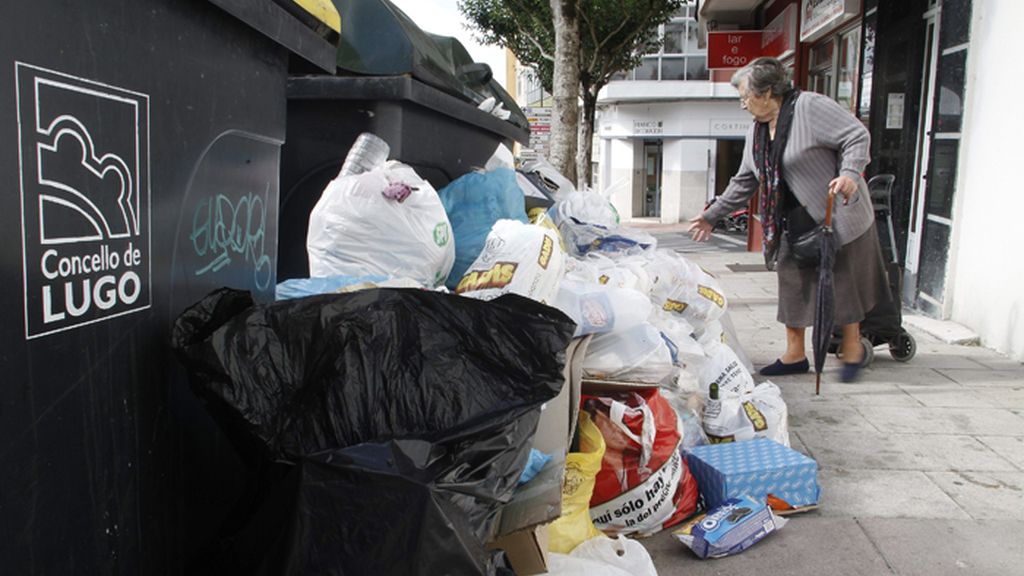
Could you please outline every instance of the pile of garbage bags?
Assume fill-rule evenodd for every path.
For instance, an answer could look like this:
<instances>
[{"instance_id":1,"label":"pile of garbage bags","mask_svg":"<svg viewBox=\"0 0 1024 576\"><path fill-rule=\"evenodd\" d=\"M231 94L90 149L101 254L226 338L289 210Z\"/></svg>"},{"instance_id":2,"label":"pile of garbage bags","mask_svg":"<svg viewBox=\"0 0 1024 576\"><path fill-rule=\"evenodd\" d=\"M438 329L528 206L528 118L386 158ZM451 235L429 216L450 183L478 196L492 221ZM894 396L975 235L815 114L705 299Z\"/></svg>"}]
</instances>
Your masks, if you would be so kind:
<instances>
[{"instance_id":1,"label":"pile of garbage bags","mask_svg":"<svg viewBox=\"0 0 1024 576\"><path fill-rule=\"evenodd\" d=\"M651 234L621 225L615 209L601 194L577 190L542 159L516 168L501 148L492 161L436 190L410 167L393 160L332 180L311 213L307 244L311 277L281 283L274 304L256 304L246 294L224 288L186 310L174 326L173 344L191 374L195 390L246 457L261 488L237 523L243 528L225 536L218 559L227 570L254 573L488 574L500 560L484 546L495 537L496 519L525 470L541 409L565 386L565 350L572 339L587 339L576 441L547 465L563 466L561 516L548 527L551 573L587 573L595 561L608 573L655 574L645 549L622 536L645 536L679 524L701 510L700 489L687 464L687 449L711 443L767 438L788 446L787 410L778 388L770 382L755 384L728 315L728 297L714 276L672 250L660 249Z\"/></svg>"},{"instance_id":2,"label":"pile of garbage bags","mask_svg":"<svg viewBox=\"0 0 1024 576\"><path fill-rule=\"evenodd\" d=\"M192 375L196 393L203 398L254 470L277 467L275 478L261 477L265 496L252 502L243 528L227 536L223 555L212 560L226 573L435 574L483 574L492 571L492 559L483 546L493 535L495 514L509 499L526 464L541 406L557 394L563 385L564 352L572 335L573 323L556 310L513 294L487 303L426 290L380 289L288 300L267 305L255 304L247 293L223 288L194 305L176 320L172 344Z\"/></svg>"}]
</instances>

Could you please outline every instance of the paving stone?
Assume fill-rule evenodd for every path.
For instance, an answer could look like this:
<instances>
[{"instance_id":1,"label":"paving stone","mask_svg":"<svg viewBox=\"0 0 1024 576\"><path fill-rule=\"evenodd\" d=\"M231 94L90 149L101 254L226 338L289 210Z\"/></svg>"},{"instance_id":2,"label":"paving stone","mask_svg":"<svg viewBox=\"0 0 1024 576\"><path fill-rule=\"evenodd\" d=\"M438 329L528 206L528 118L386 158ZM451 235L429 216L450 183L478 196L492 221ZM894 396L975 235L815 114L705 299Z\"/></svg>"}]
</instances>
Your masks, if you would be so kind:
<instances>
[{"instance_id":1,"label":"paving stone","mask_svg":"<svg viewBox=\"0 0 1024 576\"><path fill-rule=\"evenodd\" d=\"M824 400L820 401L810 400L808 401L788 402L789 424L791 429L812 431L817 430L845 430L879 432L878 428L871 423L854 407L844 402L832 400Z\"/></svg>"},{"instance_id":2,"label":"paving stone","mask_svg":"<svg viewBox=\"0 0 1024 576\"><path fill-rule=\"evenodd\" d=\"M864 406L893 406L918 407L922 405L917 399L898 385L889 383L867 383L862 382L849 385L837 385L829 388L829 392L835 389L835 393L843 401L853 405Z\"/></svg>"},{"instance_id":3,"label":"paving stone","mask_svg":"<svg viewBox=\"0 0 1024 576\"><path fill-rule=\"evenodd\" d=\"M967 356L956 355L947 350L943 350L943 345L929 346L923 348L919 345L917 353L910 361L904 364L917 369L931 368L936 369L951 369L974 370L984 367Z\"/></svg>"},{"instance_id":4,"label":"paving stone","mask_svg":"<svg viewBox=\"0 0 1024 576\"><path fill-rule=\"evenodd\" d=\"M1012 387L1008 386L1004 387L993 387L986 389L975 389L975 394L991 406L995 407L1017 409L1024 409L1024 381L1020 384Z\"/></svg>"},{"instance_id":5,"label":"paving stone","mask_svg":"<svg viewBox=\"0 0 1024 576\"><path fill-rule=\"evenodd\" d=\"M936 471L966 470L973 471L1000 471L1015 472L1019 471L1008 459L1000 455L986 444L970 436L919 434L892 434L838 431L821 431L800 437L822 468Z\"/></svg>"},{"instance_id":6,"label":"paving stone","mask_svg":"<svg viewBox=\"0 0 1024 576\"><path fill-rule=\"evenodd\" d=\"M958 384L947 377L940 371L928 368L923 368L895 362L889 362L882 366L880 362L876 362L872 371L864 373L872 378L870 379L894 383L904 386L938 387Z\"/></svg>"},{"instance_id":7,"label":"paving stone","mask_svg":"<svg viewBox=\"0 0 1024 576\"><path fill-rule=\"evenodd\" d=\"M943 368L938 371L953 381L967 387L1018 387L1024 384L1024 372L1016 370L1012 371L994 370L980 370L972 369L968 370Z\"/></svg>"},{"instance_id":8,"label":"paving stone","mask_svg":"<svg viewBox=\"0 0 1024 576\"><path fill-rule=\"evenodd\" d=\"M790 431L789 435L790 443L790 448L807 456L814 458L812 453L798 432Z\"/></svg>"},{"instance_id":9,"label":"paving stone","mask_svg":"<svg viewBox=\"0 0 1024 576\"><path fill-rule=\"evenodd\" d=\"M896 573L902 576L942 576L946 575L1003 576L1022 573L1024 562L1024 547L1020 546L1024 523L1010 520L977 520L965 521L935 520L926 522L910 519L872 519L860 519L860 525Z\"/></svg>"},{"instance_id":10,"label":"paving stone","mask_svg":"<svg viewBox=\"0 0 1024 576\"><path fill-rule=\"evenodd\" d=\"M908 394L922 405L930 407L971 408L992 408L999 407L973 390L968 389L958 384L946 385L931 387L918 386L906 388Z\"/></svg>"},{"instance_id":11,"label":"paving stone","mask_svg":"<svg viewBox=\"0 0 1024 576\"><path fill-rule=\"evenodd\" d=\"M1014 437L1004 436L981 436L977 439L985 444L996 453L1014 464L1023 471L1024 469L1024 437L1018 436Z\"/></svg>"},{"instance_id":12,"label":"paving stone","mask_svg":"<svg viewBox=\"0 0 1024 576\"><path fill-rule=\"evenodd\" d=\"M846 576L876 576L892 573L873 544L855 520L848 518L823 517L815 511L790 516L784 527L740 554L719 559L701 560L666 531L642 541L651 553L660 576L700 576L750 574L777 574L791 576L841 575Z\"/></svg>"},{"instance_id":13,"label":"paving stone","mask_svg":"<svg viewBox=\"0 0 1024 576\"><path fill-rule=\"evenodd\" d=\"M938 485L972 517L976 519L1011 519L1024 521L1024 472L964 472L928 472L928 476Z\"/></svg>"},{"instance_id":14,"label":"paving stone","mask_svg":"<svg viewBox=\"0 0 1024 576\"><path fill-rule=\"evenodd\" d=\"M1024 420L1009 410L994 408L939 408L925 407L917 408L874 406L862 406L858 408L863 417L880 431L891 433L920 433L1010 436L1024 435Z\"/></svg>"},{"instance_id":15,"label":"paving stone","mask_svg":"<svg viewBox=\"0 0 1024 576\"><path fill-rule=\"evenodd\" d=\"M995 354L988 356L984 356L974 357L975 361L983 365L987 368L995 370L1024 370L1024 363L999 354Z\"/></svg>"},{"instance_id":16,"label":"paving stone","mask_svg":"<svg viewBox=\"0 0 1024 576\"><path fill-rule=\"evenodd\" d=\"M819 473L819 482L822 487L821 506L819 510L823 515L862 518L882 517L895 518L930 518L969 519L968 515L922 471L822 469Z\"/></svg>"}]
</instances>

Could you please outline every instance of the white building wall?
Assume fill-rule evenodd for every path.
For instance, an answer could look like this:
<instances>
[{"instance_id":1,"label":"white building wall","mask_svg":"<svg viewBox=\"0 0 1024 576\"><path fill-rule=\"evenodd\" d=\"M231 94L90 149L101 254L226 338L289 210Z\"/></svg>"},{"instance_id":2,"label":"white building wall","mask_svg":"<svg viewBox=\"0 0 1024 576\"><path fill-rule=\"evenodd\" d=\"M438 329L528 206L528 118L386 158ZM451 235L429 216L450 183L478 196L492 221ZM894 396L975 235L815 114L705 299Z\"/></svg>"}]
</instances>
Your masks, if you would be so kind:
<instances>
[{"instance_id":1,"label":"white building wall","mask_svg":"<svg viewBox=\"0 0 1024 576\"><path fill-rule=\"evenodd\" d=\"M700 213L704 207L708 186L709 159L714 141L693 139L664 140L663 152L661 223L669 224L687 220Z\"/></svg>"},{"instance_id":2,"label":"white building wall","mask_svg":"<svg viewBox=\"0 0 1024 576\"><path fill-rule=\"evenodd\" d=\"M622 103L610 105L602 110L595 132L608 144L608 179L602 181L603 191L611 195L612 201L624 221L641 215L643 190L643 140L662 140L661 223L675 223L688 219L701 211L708 196L709 171L714 172L710 162L717 138L743 138L752 120L734 98L719 98L712 100L685 100L672 102Z\"/></svg>"},{"instance_id":3,"label":"white building wall","mask_svg":"<svg viewBox=\"0 0 1024 576\"><path fill-rule=\"evenodd\" d=\"M1024 361L1024 239L1019 223L1024 211L1024 189L1020 176L1020 135L1024 133L1024 114L1020 113L1024 82L1019 72L1019 53L1006 47L1016 45L1024 18L1024 3L1019 0L975 0L968 58L964 121L959 166L949 278L951 282L951 318L978 333L984 345Z\"/></svg>"},{"instance_id":4,"label":"white building wall","mask_svg":"<svg viewBox=\"0 0 1024 576\"><path fill-rule=\"evenodd\" d=\"M600 192L610 195L609 199L618 212L621 220L627 221L633 218L632 197L634 182L638 178L642 179L642 172L639 164L634 163L635 152L632 141L624 139L605 140L605 162L607 178L602 179Z\"/></svg>"}]
</instances>

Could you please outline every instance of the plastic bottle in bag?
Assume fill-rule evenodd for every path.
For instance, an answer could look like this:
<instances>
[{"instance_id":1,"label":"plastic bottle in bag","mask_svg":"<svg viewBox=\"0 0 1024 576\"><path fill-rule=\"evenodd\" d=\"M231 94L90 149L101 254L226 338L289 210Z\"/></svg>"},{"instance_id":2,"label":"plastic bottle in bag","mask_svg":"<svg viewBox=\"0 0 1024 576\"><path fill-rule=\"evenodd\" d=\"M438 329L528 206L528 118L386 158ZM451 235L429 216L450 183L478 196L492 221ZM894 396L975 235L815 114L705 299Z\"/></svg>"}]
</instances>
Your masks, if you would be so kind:
<instances>
[{"instance_id":1,"label":"plastic bottle in bag","mask_svg":"<svg viewBox=\"0 0 1024 576\"><path fill-rule=\"evenodd\" d=\"M390 151L390 147L384 140L369 132L362 132L356 139L349 151L339 173L339 177L353 175L371 171L384 165L388 158Z\"/></svg>"}]
</instances>

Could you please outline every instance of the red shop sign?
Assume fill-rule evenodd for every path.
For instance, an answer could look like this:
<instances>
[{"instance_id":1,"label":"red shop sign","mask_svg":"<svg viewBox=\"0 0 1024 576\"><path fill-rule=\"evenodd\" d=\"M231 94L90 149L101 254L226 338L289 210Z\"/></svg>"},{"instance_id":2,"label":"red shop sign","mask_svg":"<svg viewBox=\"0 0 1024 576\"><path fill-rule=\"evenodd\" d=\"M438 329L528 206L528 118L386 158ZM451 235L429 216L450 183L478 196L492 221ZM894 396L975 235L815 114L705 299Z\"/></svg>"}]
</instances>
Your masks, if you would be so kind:
<instances>
[{"instance_id":1,"label":"red shop sign","mask_svg":"<svg viewBox=\"0 0 1024 576\"><path fill-rule=\"evenodd\" d=\"M762 31L720 31L716 32L708 32L707 56L708 56L708 69L739 68L762 55Z\"/></svg>"}]
</instances>

